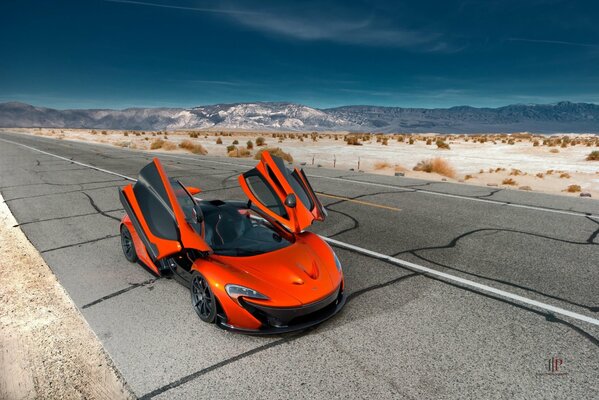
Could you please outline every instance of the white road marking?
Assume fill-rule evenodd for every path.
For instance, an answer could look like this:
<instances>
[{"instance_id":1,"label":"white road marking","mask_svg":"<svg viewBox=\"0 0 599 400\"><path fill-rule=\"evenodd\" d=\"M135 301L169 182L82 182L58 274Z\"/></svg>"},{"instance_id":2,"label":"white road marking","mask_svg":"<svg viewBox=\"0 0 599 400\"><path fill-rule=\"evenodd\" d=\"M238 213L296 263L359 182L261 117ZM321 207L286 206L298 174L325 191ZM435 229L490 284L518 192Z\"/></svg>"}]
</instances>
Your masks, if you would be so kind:
<instances>
[{"instance_id":1,"label":"white road marking","mask_svg":"<svg viewBox=\"0 0 599 400\"><path fill-rule=\"evenodd\" d=\"M345 249L352 250L365 255L401 266L427 274L432 275L486 292L521 303L536 307L551 312L595 325L599 327L599 320L591 317L548 304L531 299L483 284L446 273L417 264L343 242L324 236L320 236L326 241ZM137 181L136 179L111 171L76 161L23 144L2 139L2 141L18 145L40 153L54 157L102 172L109 174L118 176L131 181Z\"/></svg>"},{"instance_id":2,"label":"white road marking","mask_svg":"<svg viewBox=\"0 0 599 400\"><path fill-rule=\"evenodd\" d=\"M320 236L326 241L339 247L354 251L375 258L427 274L432 275L486 292L494 294L501 297L529 305L548 311L599 326L599 320L591 317L554 306L531 299L499 289L470 280L449 274L433 269L410 262L343 242L323 236Z\"/></svg>"}]
</instances>

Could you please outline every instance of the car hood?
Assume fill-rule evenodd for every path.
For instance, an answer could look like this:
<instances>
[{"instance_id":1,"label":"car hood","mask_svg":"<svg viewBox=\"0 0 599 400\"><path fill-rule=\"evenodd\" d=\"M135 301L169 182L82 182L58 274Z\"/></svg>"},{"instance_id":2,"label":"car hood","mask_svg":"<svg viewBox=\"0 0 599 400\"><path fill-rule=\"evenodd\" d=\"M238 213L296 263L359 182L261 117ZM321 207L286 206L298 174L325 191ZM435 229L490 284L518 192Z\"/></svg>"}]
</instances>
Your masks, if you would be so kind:
<instances>
[{"instance_id":1,"label":"car hood","mask_svg":"<svg viewBox=\"0 0 599 400\"><path fill-rule=\"evenodd\" d=\"M315 245L313 240L298 239L295 243L282 249L256 256L240 257L218 256L225 263L238 269L242 274L249 274L263 283L261 288L252 287L275 301L276 292L281 291L297 300L299 304L307 304L324 298L339 287L341 280L340 274L337 270L331 250L326 246ZM266 305L269 303L252 299L252 301Z\"/></svg>"}]
</instances>

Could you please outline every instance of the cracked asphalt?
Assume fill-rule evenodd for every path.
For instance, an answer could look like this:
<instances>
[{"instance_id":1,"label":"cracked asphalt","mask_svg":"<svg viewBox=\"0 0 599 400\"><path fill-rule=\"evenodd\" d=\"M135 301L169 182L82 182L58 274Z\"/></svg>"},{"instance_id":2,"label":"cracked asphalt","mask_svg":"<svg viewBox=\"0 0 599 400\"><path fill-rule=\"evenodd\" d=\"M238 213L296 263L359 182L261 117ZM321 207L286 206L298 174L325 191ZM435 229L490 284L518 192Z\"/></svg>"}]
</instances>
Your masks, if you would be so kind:
<instances>
[{"instance_id":1,"label":"cracked asphalt","mask_svg":"<svg viewBox=\"0 0 599 400\"><path fill-rule=\"evenodd\" d=\"M486 398L490 399L535 398L597 398L599 391L599 327L502 298L344 249L336 249L344 268L349 300L344 310L332 320L303 333L263 338L232 334L201 322L190 307L188 291L173 280L157 279L138 265L128 263L121 253L117 224L123 212L116 192L127 180L0 140L0 192L29 240L35 245L92 327L132 390L140 398L182 399L209 396L216 398ZM599 201L558 196L306 167L309 178L330 213L326 222L314 226L314 231L337 240L428 267L561 308L599 319ZM178 154L159 154L168 174L201 189L205 198L244 199L235 177L256 162ZM0 138L132 177L157 154L2 132ZM562 358L561 374L551 374L546 368L551 357Z\"/></svg>"}]
</instances>

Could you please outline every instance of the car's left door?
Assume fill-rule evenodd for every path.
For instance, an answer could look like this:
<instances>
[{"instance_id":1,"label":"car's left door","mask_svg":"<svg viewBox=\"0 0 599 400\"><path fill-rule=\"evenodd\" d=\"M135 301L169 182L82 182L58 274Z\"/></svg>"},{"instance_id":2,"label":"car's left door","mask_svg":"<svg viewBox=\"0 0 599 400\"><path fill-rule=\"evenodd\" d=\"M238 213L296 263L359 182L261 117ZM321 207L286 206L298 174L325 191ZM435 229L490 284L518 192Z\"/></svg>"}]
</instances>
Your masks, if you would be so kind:
<instances>
[{"instance_id":1,"label":"car's left door","mask_svg":"<svg viewBox=\"0 0 599 400\"><path fill-rule=\"evenodd\" d=\"M212 252L210 246L204 241L203 218L201 210L187 190L180 182L169 179L160 161L156 157L152 162L145 166L140 172L138 180L135 184L129 184L120 191L120 199L136 230L152 259L156 261L177 253L184 249L192 249L202 252Z\"/></svg>"}]
</instances>

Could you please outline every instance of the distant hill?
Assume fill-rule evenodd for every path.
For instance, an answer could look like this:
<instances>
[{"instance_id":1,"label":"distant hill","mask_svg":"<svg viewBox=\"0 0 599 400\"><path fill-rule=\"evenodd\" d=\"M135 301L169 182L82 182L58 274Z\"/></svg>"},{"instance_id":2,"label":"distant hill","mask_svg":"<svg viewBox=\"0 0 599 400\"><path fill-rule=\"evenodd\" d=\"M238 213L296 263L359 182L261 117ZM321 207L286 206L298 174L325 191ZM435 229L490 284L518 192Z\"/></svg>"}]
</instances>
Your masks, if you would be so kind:
<instances>
[{"instance_id":1,"label":"distant hill","mask_svg":"<svg viewBox=\"0 0 599 400\"><path fill-rule=\"evenodd\" d=\"M466 106L433 109L369 106L347 106L324 109L318 109L298 104L266 102L209 105L192 108L131 108L122 110L94 109L57 110L15 102L0 103L0 127L33 127L157 130L166 129L204 129L209 128L267 130L294 130L301 131L324 130L340 130L370 132L395 132L478 133L493 132L582 133L599 133L599 104L562 102L555 104L512 105L496 108L478 108Z\"/></svg>"}]
</instances>

